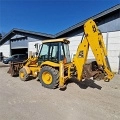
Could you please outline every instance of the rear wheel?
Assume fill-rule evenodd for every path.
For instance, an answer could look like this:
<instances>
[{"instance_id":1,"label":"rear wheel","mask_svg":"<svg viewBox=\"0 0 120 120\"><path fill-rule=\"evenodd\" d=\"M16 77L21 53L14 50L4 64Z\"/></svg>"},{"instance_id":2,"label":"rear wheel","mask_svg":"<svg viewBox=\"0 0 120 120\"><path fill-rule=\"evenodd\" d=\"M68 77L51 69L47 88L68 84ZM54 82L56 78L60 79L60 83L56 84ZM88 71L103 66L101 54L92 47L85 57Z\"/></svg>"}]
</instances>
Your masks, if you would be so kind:
<instances>
[{"instance_id":1,"label":"rear wheel","mask_svg":"<svg viewBox=\"0 0 120 120\"><path fill-rule=\"evenodd\" d=\"M19 78L23 81L29 80L28 79L28 75L25 69L26 68L21 68L19 71Z\"/></svg>"},{"instance_id":2,"label":"rear wheel","mask_svg":"<svg viewBox=\"0 0 120 120\"><path fill-rule=\"evenodd\" d=\"M42 67L42 68L40 72L38 77L42 85L43 86L50 89L54 89L58 87L59 79L58 69L57 71L56 69L49 66L46 66Z\"/></svg>"}]
</instances>

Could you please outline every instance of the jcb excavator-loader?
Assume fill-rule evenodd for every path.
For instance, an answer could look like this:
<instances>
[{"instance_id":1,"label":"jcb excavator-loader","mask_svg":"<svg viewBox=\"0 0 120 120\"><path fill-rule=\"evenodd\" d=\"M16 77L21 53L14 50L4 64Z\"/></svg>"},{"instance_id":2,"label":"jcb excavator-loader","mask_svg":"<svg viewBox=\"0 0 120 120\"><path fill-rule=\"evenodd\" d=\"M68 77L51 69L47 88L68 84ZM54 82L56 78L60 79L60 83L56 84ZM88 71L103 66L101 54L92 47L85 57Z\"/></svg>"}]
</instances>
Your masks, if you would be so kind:
<instances>
[{"instance_id":1,"label":"jcb excavator-loader","mask_svg":"<svg viewBox=\"0 0 120 120\"><path fill-rule=\"evenodd\" d=\"M65 86L66 81L73 77L79 80L79 81L93 77L93 79L103 79L106 81L108 81L112 79L114 75L111 71L108 61L107 56L107 52L104 44L102 35L100 31L93 20L91 19L84 24L84 35L81 42L78 46L76 54L74 56L72 62L70 58L69 43L70 43L67 39L63 38L59 39L47 40L43 41L41 48L37 57L31 57L27 60L19 71L19 75L20 79L25 81L25 80L29 79L29 76L38 77L41 83L44 87L52 89L57 87L62 88ZM95 61L90 63L91 64L86 64L86 62L88 55L89 47L91 47L91 49L95 57Z\"/></svg>"}]
</instances>

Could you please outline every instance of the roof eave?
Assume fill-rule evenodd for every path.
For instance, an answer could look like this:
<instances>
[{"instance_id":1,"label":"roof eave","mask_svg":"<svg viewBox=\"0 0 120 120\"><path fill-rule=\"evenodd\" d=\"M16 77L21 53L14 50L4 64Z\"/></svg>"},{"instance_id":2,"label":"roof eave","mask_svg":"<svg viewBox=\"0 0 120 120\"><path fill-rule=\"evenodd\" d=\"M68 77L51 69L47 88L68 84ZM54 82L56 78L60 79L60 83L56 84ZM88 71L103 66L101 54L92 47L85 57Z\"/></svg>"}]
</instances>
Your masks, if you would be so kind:
<instances>
[{"instance_id":1,"label":"roof eave","mask_svg":"<svg viewBox=\"0 0 120 120\"><path fill-rule=\"evenodd\" d=\"M30 34L38 37L39 39L40 35L42 37L50 38L54 38L54 35L42 33L35 32L23 30L14 28L15 29L13 29L0 40L0 47L2 45L9 40L15 35L18 34L19 35L23 34L27 34L29 37Z\"/></svg>"}]
</instances>

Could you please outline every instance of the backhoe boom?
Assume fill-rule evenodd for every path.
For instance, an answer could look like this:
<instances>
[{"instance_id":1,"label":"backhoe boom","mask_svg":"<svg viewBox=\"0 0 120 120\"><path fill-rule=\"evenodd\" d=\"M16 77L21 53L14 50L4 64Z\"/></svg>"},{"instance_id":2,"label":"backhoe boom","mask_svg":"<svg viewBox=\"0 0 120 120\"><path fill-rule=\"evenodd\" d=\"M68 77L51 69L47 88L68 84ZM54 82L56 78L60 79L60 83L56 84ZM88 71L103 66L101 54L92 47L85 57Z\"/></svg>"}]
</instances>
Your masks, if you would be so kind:
<instances>
[{"instance_id":1,"label":"backhoe boom","mask_svg":"<svg viewBox=\"0 0 120 120\"><path fill-rule=\"evenodd\" d=\"M76 53L73 59L74 64L76 67L77 72L77 76L78 80L81 80L83 76L82 77L83 73L83 68L86 62L88 56L88 52L89 48L90 47L95 57L95 59L98 65L100 71L101 70L104 74L104 80L108 80L112 79L114 75L111 71L107 56L107 52L105 47L102 34L98 28L95 23L92 19L88 20L84 25L84 31L85 35L84 35L83 39L79 45Z\"/></svg>"}]
</instances>

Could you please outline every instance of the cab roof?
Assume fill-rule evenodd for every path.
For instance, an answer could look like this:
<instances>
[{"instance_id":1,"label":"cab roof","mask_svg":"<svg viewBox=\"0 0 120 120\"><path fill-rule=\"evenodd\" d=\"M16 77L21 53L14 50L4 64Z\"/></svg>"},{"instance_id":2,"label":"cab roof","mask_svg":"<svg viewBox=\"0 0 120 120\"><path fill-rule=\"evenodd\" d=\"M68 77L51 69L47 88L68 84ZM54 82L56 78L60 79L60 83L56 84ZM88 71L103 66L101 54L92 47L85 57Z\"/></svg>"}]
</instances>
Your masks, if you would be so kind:
<instances>
[{"instance_id":1,"label":"cab roof","mask_svg":"<svg viewBox=\"0 0 120 120\"><path fill-rule=\"evenodd\" d=\"M68 44L71 42L65 38L60 38L58 39L51 39L42 41L42 43L47 43L58 42L62 42Z\"/></svg>"}]
</instances>

